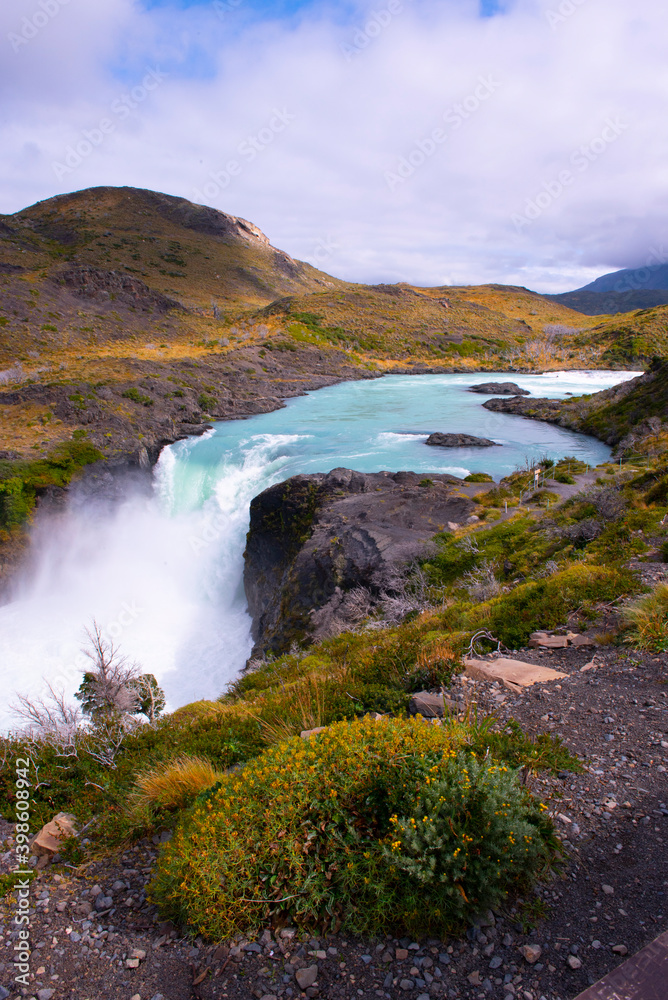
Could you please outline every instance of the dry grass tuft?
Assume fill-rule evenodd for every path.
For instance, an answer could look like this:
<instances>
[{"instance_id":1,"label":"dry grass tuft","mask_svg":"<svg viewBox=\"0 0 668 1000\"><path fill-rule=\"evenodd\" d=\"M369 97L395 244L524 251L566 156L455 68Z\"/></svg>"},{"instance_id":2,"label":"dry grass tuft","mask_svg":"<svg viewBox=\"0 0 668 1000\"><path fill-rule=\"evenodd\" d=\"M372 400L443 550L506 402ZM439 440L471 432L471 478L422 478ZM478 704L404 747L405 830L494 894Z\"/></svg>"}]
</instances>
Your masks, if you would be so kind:
<instances>
[{"instance_id":1,"label":"dry grass tuft","mask_svg":"<svg viewBox=\"0 0 668 1000\"><path fill-rule=\"evenodd\" d=\"M216 770L209 761L200 757L185 754L175 758L169 765L161 764L139 774L129 800L129 812L136 817L153 814L157 810L174 810L184 808L201 792L210 787L223 778L223 773Z\"/></svg>"},{"instance_id":2,"label":"dry grass tuft","mask_svg":"<svg viewBox=\"0 0 668 1000\"><path fill-rule=\"evenodd\" d=\"M624 609L624 618L629 631L625 641L641 650L653 652L668 652L668 584L659 584L653 592L634 602Z\"/></svg>"}]
</instances>

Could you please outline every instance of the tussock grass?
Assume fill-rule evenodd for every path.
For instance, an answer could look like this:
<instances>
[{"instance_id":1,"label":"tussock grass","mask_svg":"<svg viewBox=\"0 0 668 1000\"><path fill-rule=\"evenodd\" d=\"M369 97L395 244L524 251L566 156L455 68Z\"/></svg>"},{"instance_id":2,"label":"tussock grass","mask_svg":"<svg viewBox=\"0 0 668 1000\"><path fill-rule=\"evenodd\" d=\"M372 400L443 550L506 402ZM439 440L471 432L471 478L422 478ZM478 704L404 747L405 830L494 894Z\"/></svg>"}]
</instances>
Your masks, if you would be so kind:
<instances>
[{"instance_id":1,"label":"tussock grass","mask_svg":"<svg viewBox=\"0 0 668 1000\"><path fill-rule=\"evenodd\" d=\"M629 631L625 638L626 642L641 650L651 652L668 652L668 584L659 584L653 592L639 599L624 609L624 619Z\"/></svg>"},{"instance_id":2,"label":"tussock grass","mask_svg":"<svg viewBox=\"0 0 668 1000\"><path fill-rule=\"evenodd\" d=\"M172 811L185 808L196 796L223 778L223 772L215 769L211 762L202 757L186 754L181 754L166 765L162 764L139 773L128 803L130 814L136 818L162 810Z\"/></svg>"}]
</instances>

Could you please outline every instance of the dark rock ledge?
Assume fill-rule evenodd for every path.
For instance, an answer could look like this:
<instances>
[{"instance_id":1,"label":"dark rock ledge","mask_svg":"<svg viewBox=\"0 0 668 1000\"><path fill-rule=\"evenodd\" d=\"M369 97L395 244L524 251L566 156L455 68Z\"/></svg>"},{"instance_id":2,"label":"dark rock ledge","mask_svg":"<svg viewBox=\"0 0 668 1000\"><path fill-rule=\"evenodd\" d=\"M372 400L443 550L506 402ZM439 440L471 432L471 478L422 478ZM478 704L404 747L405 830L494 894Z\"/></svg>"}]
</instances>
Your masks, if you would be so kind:
<instances>
[{"instance_id":1,"label":"dark rock ledge","mask_svg":"<svg viewBox=\"0 0 668 1000\"><path fill-rule=\"evenodd\" d=\"M367 474L340 468L329 473L296 476L271 487L252 500L245 556L244 586L253 623L252 634L255 641L254 655L286 651L292 643L313 636L315 629L313 611L323 616L336 612L344 595L359 587L367 588L371 599L395 587L404 567L418 556L431 536L465 522L473 513L474 502L460 490L461 481L449 475L436 474L420 475L410 472Z\"/></svg>"}]
</instances>

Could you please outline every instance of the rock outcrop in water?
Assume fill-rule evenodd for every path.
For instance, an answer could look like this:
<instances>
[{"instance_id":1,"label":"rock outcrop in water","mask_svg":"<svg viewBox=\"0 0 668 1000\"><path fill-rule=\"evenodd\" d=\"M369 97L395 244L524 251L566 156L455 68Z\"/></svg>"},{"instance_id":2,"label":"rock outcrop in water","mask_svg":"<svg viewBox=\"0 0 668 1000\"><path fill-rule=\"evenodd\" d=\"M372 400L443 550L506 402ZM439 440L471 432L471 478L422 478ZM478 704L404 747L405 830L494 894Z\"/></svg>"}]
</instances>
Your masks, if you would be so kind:
<instances>
[{"instance_id":1,"label":"rock outcrop in water","mask_svg":"<svg viewBox=\"0 0 668 1000\"><path fill-rule=\"evenodd\" d=\"M463 433L447 433L435 432L430 435L425 442L427 445L447 448L466 447L489 447L498 445L495 441Z\"/></svg>"},{"instance_id":2,"label":"rock outcrop in water","mask_svg":"<svg viewBox=\"0 0 668 1000\"><path fill-rule=\"evenodd\" d=\"M521 388L516 383L508 382L489 382L470 386L468 391L476 393L497 395L524 396L530 395L529 391Z\"/></svg>"},{"instance_id":3,"label":"rock outcrop in water","mask_svg":"<svg viewBox=\"0 0 668 1000\"><path fill-rule=\"evenodd\" d=\"M253 622L254 654L286 651L293 642L315 633L314 612L322 618L335 613L346 595L363 586L372 600L396 587L402 568L417 557L433 534L466 521L473 511L474 502L459 489L461 481L449 475L431 474L427 478L410 472L364 474L346 469L336 469L328 474L299 475L271 487L253 499L245 559L244 585Z\"/></svg>"}]
</instances>

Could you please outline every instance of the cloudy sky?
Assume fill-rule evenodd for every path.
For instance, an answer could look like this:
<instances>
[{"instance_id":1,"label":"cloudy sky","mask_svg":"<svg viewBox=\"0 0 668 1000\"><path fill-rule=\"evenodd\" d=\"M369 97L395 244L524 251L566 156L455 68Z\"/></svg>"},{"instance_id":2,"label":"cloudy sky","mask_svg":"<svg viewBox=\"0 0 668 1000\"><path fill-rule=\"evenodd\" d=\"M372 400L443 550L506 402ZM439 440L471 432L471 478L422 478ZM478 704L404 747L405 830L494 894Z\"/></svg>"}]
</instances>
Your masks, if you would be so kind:
<instances>
[{"instance_id":1,"label":"cloudy sky","mask_svg":"<svg viewBox=\"0 0 668 1000\"><path fill-rule=\"evenodd\" d=\"M579 286L606 271L668 259L668 8L663 0L381 0L372 3L338 0L10 0L0 8L0 212L9 213L52 195L96 185L132 185L176 194L254 221L274 244L341 277L363 281L408 281L421 284L507 282L555 292Z\"/></svg>"}]
</instances>

